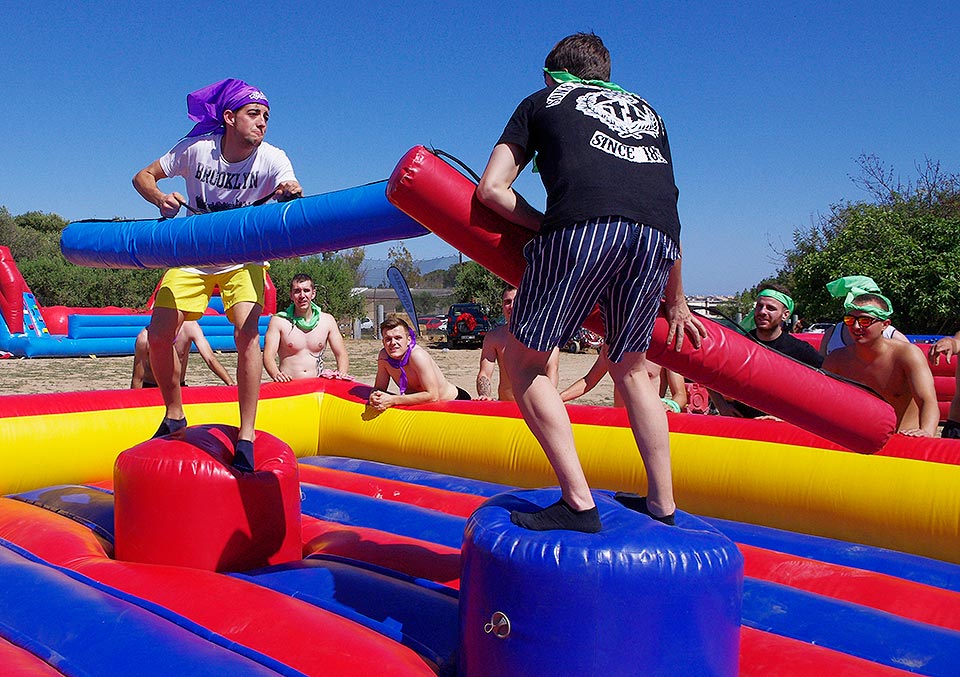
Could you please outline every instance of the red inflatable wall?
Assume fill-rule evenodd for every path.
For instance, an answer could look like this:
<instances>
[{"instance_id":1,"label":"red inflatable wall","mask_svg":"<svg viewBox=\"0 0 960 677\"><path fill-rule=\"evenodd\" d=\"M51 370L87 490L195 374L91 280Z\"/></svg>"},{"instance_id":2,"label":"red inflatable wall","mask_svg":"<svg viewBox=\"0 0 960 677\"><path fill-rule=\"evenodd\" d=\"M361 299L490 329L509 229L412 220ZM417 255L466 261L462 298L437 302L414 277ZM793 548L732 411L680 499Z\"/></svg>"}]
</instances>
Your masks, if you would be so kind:
<instances>
[{"instance_id":1,"label":"red inflatable wall","mask_svg":"<svg viewBox=\"0 0 960 677\"><path fill-rule=\"evenodd\" d=\"M868 454L879 450L896 430L895 411L885 401L856 387L828 377L774 351L764 350L748 339L704 318L708 333L701 350L693 351L688 342L680 353L664 348L668 325L663 317L657 319L649 358L693 380L806 429L850 449ZM473 260L512 284L518 284L525 266L521 248L534 234L507 221L477 202L474 182L420 145L408 151L391 174L386 191L389 201Z\"/></svg>"}]
</instances>

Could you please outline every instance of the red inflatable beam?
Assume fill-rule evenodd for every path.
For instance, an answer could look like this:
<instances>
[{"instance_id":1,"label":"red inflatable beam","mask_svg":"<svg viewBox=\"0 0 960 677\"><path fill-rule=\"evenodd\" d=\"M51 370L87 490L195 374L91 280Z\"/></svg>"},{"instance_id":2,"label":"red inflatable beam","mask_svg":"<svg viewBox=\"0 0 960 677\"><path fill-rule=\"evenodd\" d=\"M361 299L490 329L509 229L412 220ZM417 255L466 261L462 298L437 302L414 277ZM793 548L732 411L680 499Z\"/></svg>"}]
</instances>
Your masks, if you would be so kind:
<instances>
[{"instance_id":1,"label":"red inflatable beam","mask_svg":"<svg viewBox=\"0 0 960 677\"><path fill-rule=\"evenodd\" d=\"M703 317L708 333L700 350L694 351L688 344L680 353L664 349L668 326L663 316L657 319L649 358L695 381L794 424L849 449L870 454L880 449L895 431L896 415L890 404L857 387L832 379L776 352L764 349L737 333ZM526 264L521 251L533 233L500 217L476 201L474 182L420 145L407 152L392 173L385 191L390 202L467 256L511 284L518 285ZM590 319L590 329L597 330L597 312Z\"/></svg>"}]
</instances>

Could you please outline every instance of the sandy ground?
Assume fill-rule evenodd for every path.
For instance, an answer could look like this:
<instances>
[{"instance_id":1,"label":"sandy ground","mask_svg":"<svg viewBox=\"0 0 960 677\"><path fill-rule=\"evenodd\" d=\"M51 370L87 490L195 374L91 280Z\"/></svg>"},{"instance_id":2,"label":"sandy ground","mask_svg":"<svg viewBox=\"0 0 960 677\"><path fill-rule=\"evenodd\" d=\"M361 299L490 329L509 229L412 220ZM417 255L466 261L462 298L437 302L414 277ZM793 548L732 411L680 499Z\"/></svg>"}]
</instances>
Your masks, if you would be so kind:
<instances>
[{"instance_id":1,"label":"sandy ground","mask_svg":"<svg viewBox=\"0 0 960 677\"><path fill-rule=\"evenodd\" d=\"M129 388L132 371L133 357L90 357L77 358L15 358L0 360L0 391L1 395L121 389ZM479 348L446 349L444 339L437 337L427 337L428 341L422 341L449 380L476 397L476 378L480 354ZM375 380L377 355L381 345L376 339L346 339L351 365L350 374L362 383L372 384ZM560 370L560 386L564 387L586 374L596 358L596 353L580 354L561 353ZM189 385L221 385L219 379L208 370L200 357L195 354L190 359L186 376ZM595 388L577 401L583 404L612 405L613 385L608 375ZM218 358L228 371L235 374L236 353L218 353ZM264 371L263 380L269 380Z\"/></svg>"}]
</instances>

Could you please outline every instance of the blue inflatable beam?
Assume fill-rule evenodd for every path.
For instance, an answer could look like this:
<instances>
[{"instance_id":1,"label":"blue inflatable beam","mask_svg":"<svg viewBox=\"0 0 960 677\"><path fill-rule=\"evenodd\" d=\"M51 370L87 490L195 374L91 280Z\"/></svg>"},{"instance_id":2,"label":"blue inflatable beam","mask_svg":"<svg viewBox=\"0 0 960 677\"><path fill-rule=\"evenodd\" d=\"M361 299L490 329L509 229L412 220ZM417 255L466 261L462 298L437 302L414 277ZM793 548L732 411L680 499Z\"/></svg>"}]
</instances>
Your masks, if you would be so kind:
<instances>
[{"instance_id":1,"label":"blue inflatable beam","mask_svg":"<svg viewBox=\"0 0 960 677\"><path fill-rule=\"evenodd\" d=\"M180 266L223 265L285 258L339 250L391 240L416 237L427 234L427 230L386 201L385 181L295 200L172 219L125 221L81 221L72 223L62 232L61 249L67 260L78 265L103 268L164 268Z\"/></svg>"}]
</instances>

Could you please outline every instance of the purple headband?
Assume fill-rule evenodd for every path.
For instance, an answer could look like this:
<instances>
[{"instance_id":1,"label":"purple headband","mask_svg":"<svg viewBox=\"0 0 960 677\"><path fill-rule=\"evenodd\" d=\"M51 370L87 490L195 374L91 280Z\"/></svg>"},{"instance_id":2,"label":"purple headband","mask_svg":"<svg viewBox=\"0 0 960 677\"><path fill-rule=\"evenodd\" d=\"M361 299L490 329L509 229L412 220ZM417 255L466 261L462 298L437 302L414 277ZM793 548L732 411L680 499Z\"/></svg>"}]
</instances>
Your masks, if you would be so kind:
<instances>
[{"instance_id":1,"label":"purple headband","mask_svg":"<svg viewBox=\"0 0 960 677\"><path fill-rule=\"evenodd\" d=\"M405 394L408 384L407 376L404 367L408 364L412 350L416 345L416 338L411 328L409 334L411 341L403 357L399 359L395 359L387 355L387 361L391 366L400 370L400 377L398 383L400 395Z\"/></svg>"},{"instance_id":2,"label":"purple headband","mask_svg":"<svg viewBox=\"0 0 960 677\"><path fill-rule=\"evenodd\" d=\"M211 133L224 127L223 112L227 110L236 110L245 105L253 103L259 103L269 108L269 102L263 92L239 79L225 79L188 94L187 99L188 117L197 123L186 136L193 137Z\"/></svg>"}]
</instances>

